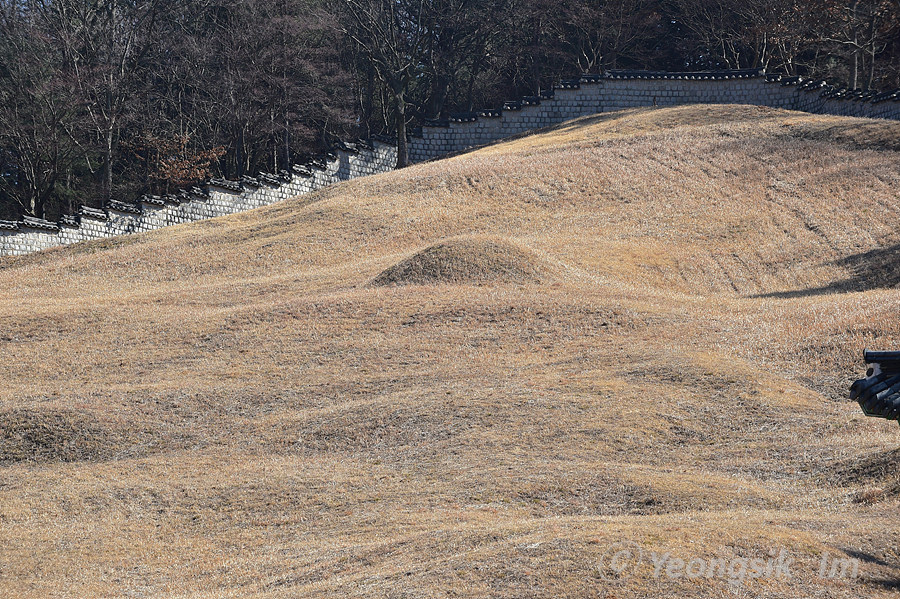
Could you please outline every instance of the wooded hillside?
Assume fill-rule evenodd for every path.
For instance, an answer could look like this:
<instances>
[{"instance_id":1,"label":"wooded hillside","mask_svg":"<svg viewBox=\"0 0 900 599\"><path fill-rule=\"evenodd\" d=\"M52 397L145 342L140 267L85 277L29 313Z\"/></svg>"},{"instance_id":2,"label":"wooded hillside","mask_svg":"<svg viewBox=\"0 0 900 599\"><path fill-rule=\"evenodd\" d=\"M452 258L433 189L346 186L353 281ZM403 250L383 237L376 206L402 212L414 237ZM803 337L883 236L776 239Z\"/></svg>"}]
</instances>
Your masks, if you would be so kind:
<instances>
[{"instance_id":1,"label":"wooded hillside","mask_svg":"<svg viewBox=\"0 0 900 599\"><path fill-rule=\"evenodd\" d=\"M145 192L165 193L214 175L235 178L261 170L278 172L308 153L327 147L337 139L381 133L396 136L409 125L452 113L499 105L506 99L539 92L559 79L614 68L681 70L762 67L769 71L822 78L853 88L900 88L900 0L612 0L608 1L500 0L335 0L200 0L0 0L0 219L29 215L53 218L82 204L98 205L109 199L130 200Z\"/></svg>"}]
</instances>

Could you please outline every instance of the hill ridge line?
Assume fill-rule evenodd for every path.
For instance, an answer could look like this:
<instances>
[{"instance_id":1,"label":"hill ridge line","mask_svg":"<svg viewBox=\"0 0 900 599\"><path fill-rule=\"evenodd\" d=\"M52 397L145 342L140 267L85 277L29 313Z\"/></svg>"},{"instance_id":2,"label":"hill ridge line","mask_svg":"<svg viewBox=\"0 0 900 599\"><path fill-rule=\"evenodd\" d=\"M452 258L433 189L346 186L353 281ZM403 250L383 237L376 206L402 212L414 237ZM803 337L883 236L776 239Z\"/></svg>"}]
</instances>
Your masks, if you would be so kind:
<instances>
[{"instance_id":1,"label":"hill ridge line","mask_svg":"<svg viewBox=\"0 0 900 599\"><path fill-rule=\"evenodd\" d=\"M768 74L759 69L694 72L673 72L616 70L597 75L587 73L578 79L564 80L537 96L526 96L497 108L468 113L454 113L444 120L427 121L422 127L412 130L409 140L409 160L416 164L585 116L631 108L655 106L666 107L694 104L752 104L819 114L900 120L900 89L887 91L852 90L831 85L825 81ZM333 183L393 170L397 152L395 138L375 136L371 139L339 144L332 150L278 174L262 173L235 181L212 179L206 185L163 196L144 196L136 203L111 200L101 209L83 206L77 215L65 215L57 222L26 216L18 221L0 221L0 257L26 254L63 245L142 232L246 211L319 190Z\"/></svg>"}]
</instances>

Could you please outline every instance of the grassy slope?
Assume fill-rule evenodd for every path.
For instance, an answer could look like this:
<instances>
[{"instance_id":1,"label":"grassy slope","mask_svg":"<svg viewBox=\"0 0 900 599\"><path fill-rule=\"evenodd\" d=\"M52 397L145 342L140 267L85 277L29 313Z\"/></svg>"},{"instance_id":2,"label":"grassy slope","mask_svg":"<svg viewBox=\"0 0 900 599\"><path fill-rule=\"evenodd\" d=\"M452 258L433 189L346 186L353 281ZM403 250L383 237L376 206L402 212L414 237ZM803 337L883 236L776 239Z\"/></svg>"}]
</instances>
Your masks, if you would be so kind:
<instances>
[{"instance_id":1,"label":"grassy slope","mask_svg":"<svg viewBox=\"0 0 900 599\"><path fill-rule=\"evenodd\" d=\"M896 425L867 419L843 398L865 347L889 348L900 342L896 261L900 248L900 124L746 107L690 107L607 114L461 156L344 184L266 209L137 236L0 261L0 452L0 596L291 597L301 596L570 597L721 596L726 580L655 580L646 565L633 577L604 581L595 567L607 548L622 538L681 557L766 556L783 546L795 557L792 580L749 580L739 595L867 597L891 593L900 583ZM827 584L815 577L820 554L864 556L859 581ZM425 270L446 284L374 285ZM452 265L435 270L451 237Z\"/></svg>"}]
</instances>

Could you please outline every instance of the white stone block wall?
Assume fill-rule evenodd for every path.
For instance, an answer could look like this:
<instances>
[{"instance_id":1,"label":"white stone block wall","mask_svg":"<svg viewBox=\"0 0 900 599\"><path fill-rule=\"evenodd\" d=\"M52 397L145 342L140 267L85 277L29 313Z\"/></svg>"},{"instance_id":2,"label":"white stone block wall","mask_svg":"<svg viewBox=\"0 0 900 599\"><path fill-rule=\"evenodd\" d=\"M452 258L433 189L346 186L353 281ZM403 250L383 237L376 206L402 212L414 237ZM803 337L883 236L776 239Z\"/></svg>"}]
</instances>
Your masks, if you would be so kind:
<instances>
[{"instance_id":1,"label":"white stone block wall","mask_svg":"<svg viewBox=\"0 0 900 599\"><path fill-rule=\"evenodd\" d=\"M163 206L144 201L140 202L140 213L119 210L111 206L102 211L102 216L82 214L78 226L61 223L45 223L59 230L38 229L19 222L16 230L0 228L0 256L19 255L63 245L96 239L153 230L168 226L227 215L271 204L316 190L338 181L390 171L396 165L396 147L389 144L375 141L372 149L363 146L356 151L337 151L332 159L326 161L324 169L311 168L312 172L308 177L298 172L292 173L290 181L267 182L261 180L259 187L245 182L238 191L209 184L208 197L195 194L180 198L168 198Z\"/></svg>"}]
</instances>

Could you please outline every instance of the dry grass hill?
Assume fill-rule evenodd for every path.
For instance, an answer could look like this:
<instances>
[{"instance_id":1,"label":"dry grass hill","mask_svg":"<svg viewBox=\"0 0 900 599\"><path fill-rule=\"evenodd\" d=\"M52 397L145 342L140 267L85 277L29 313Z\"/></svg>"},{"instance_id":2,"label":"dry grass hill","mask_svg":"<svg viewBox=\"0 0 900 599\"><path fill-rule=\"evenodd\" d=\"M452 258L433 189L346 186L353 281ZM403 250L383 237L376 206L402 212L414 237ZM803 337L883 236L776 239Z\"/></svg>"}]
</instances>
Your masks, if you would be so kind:
<instances>
[{"instance_id":1,"label":"dry grass hill","mask_svg":"<svg viewBox=\"0 0 900 599\"><path fill-rule=\"evenodd\" d=\"M812 115L755 107L697 106L603 114L463 155L333 187L292 201L230 217L0 261L0 596L13 598L564 597L892 597L900 587L900 433L895 423L865 418L846 398L849 383L862 374L861 349L900 348L900 123ZM787 550L792 577L654 576L653 551L685 559L765 559ZM635 542L645 553L635 571L613 572L603 556L620 541ZM860 559L857 579L819 577L821 556Z\"/></svg>"}]
</instances>

